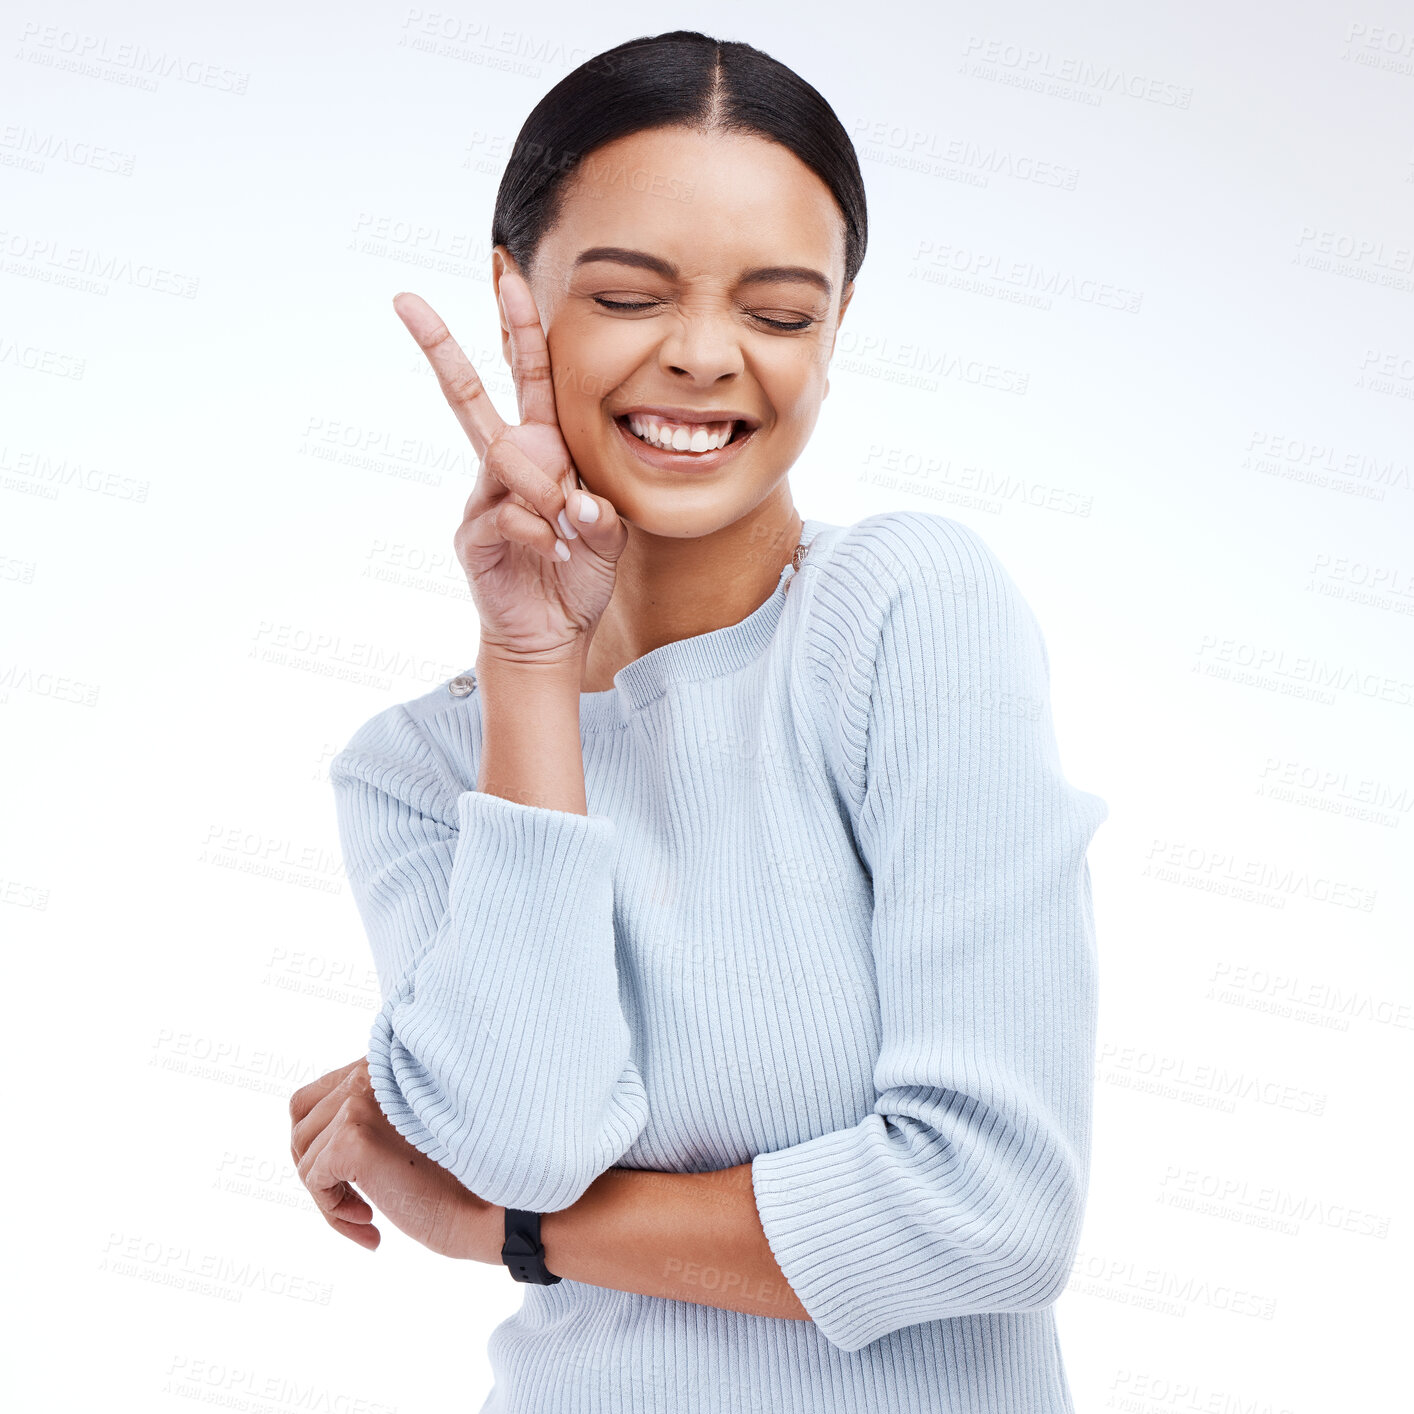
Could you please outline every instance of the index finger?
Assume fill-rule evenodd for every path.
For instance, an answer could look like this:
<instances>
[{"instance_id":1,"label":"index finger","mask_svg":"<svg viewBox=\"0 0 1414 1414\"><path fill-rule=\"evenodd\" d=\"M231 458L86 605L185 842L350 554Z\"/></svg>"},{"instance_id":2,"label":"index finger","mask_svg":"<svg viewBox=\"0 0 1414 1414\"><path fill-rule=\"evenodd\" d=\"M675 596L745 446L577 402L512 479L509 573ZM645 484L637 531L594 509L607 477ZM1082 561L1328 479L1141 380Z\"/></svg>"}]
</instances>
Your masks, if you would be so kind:
<instances>
[{"instance_id":1,"label":"index finger","mask_svg":"<svg viewBox=\"0 0 1414 1414\"><path fill-rule=\"evenodd\" d=\"M501 288L509 326L512 361L512 372L522 422L557 424L557 417L549 352L533 295L519 271L506 270L502 275Z\"/></svg>"},{"instance_id":2,"label":"index finger","mask_svg":"<svg viewBox=\"0 0 1414 1414\"><path fill-rule=\"evenodd\" d=\"M353 1070L367 1058L362 1056L349 1063L325 1074L294 1091L289 1103L290 1116L293 1123L301 1122L322 1099L342 1083Z\"/></svg>"},{"instance_id":3,"label":"index finger","mask_svg":"<svg viewBox=\"0 0 1414 1414\"><path fill-rule=\"evenodd\" d=\"M409 292L401 292L392 299L395 310L424 352L435 372L447 400L480 456L484 458L491 443L506 427L493 405L476 371L441 319L421 297Z\"/></svg>"}]
</instances>

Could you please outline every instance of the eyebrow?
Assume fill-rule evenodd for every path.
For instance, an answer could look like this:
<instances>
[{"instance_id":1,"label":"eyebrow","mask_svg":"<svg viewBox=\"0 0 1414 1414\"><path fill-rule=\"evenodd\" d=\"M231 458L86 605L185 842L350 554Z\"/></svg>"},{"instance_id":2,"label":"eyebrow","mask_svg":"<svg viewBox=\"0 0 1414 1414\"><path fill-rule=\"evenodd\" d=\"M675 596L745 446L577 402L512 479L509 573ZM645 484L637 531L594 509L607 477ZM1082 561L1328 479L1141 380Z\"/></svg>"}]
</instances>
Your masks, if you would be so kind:
<instances>
[{"instance_id":1,"label":"eyebrow","mask_svg":"<svg viewBox=\"0 0 1414 1414\"><path fill-rule=\"evenodd\" d=\"M672 263L648 253L620 247L603 246L585 249L575 258L574 269L593 262L610 262L649 270L670 279L678 279L679 271ZM820 271L804 266L772 266L748 271L741 276L739 284L756 284L784 281L797 281L807 283L819 289L829 298L833 291L832 282Z\"/></svg>"}]
</instances>

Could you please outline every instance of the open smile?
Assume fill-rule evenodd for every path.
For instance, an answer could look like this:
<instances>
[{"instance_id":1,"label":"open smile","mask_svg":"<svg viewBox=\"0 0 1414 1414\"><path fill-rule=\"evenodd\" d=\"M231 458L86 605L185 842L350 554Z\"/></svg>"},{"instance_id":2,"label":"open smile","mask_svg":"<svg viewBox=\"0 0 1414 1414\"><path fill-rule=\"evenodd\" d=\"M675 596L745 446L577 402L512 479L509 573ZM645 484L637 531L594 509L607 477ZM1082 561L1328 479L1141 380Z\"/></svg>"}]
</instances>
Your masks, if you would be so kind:
<instances>
[{"instance_id":1,"label":"open smile","mask_svg":"<svg viewBox=\"0 0 1414 1414\"><path fill-rule=\"evenodd\" d=\"M750 426L740 419L733 420L730 437L726 444L711 450L696 451L672 449L646 441L631 430L629 414L613 418L623 440L640 460L659 469L686 472L715 470L736 456L751 440L758 429Z\"/></svg>"}]
</instances>

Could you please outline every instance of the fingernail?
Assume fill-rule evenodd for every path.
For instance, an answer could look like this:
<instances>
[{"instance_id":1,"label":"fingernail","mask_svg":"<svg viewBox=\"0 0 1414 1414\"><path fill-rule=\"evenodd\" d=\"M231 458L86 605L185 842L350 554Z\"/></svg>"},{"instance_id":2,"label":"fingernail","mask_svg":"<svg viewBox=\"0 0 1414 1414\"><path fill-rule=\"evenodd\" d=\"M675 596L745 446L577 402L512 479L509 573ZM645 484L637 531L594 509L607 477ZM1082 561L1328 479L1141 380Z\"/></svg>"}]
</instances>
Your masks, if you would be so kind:
<instances>
[{"instance_id":1,"label":"fingernail","mask_svg":"<svg viewBox=\"0 0 1414 1414\"><path fill-rule=\"evenodd\" d=\"M568 546L564 540L557 539L555 543L555 554L562 560L567 560L572 556Z\"/></svg>"},{"instance_id":2,"label":"fingernail","mask_svg":"<svg viewBox=\"0 0 1414 1414\"><path fill-rule=\"evenodd\" d=\"M577 493L578 499L577 519L585 523L595 523L599 517L597 503L588 495L581 493Z\"/></svg>"},{"instance_id":3,"label":"fingernail","mask_svg":"<svg viewBox=\"0 0 1414 1414\"><path fill-rule=\"evenodd\" d=\"M578 531L573 528L565 514L563 509L557 514L557 519L560 530L566 540L571 540L578 537Z\"/></svg>"}]
</instances>

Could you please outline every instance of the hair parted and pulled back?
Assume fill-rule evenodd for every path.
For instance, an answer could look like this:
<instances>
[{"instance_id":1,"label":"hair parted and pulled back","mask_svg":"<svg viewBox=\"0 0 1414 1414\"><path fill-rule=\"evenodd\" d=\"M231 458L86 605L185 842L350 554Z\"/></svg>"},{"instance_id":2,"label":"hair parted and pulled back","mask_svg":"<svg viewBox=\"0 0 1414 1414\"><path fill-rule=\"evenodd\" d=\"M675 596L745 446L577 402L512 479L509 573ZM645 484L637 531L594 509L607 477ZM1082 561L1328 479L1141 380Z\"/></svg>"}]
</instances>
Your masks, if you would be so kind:
<instances>
[{"instance_id":1,"label":"hair parted and pulled back","mask_svg":"<svg viewBox=\"0 0 1414 1414\"><path fill-rule=\"evenodd\" d=\"M745 42L721 41L696 31L678 30L632 39L587 60L548 91L524 121L498 189L492 223L492 245L504 245L528 279L540 241L558 220L573 171L598 148L636 132L675 125L702 132L754 135L782 144L818 175L832 193L845 221L844 283L848 286L863 262L867 239L866 196L854 146L834 111L819 92L787 66Z\"/></svg>"}]
</instances>

